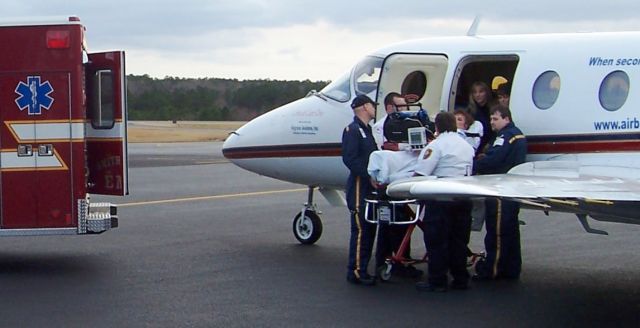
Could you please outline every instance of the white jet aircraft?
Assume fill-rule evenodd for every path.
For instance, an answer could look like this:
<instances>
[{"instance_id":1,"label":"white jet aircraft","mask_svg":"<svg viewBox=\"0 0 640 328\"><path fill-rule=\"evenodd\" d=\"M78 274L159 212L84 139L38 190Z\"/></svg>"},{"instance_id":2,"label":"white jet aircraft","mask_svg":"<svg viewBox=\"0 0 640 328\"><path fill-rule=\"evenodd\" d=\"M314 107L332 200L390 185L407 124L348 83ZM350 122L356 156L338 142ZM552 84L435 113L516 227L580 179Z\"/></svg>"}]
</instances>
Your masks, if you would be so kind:
<instances>
[{"instance_id":1,"label":"white jet aircraft","mask_svg":"<svg viewBox=\"0 0 640 328\"><path fill-rule=\"evenodd\" d=\"M262 175L309 186L308 201L294 220L293 232L302 244L313 244L321 236L322 226L313 197L315 187L333 204L345 204L338 189L343 189L348 173L340 158L342 129L354 118L349 103L358 94L366 94L380 103L388 92L417 95L420 103L432 117L440 111L452 111L468 102L470 85L477 80L491 85L504 80L512 84L510 105L515 123L528 138L528 162L514 168L507 174L453 178L412 178L390 184L388 194L398 198L437 199L456 197L498 197L518 201L527 206L545 211L562 211L575 213L587 232L606 233L589 227L587 216L603 221L639 224L640 174L640 92L632 92L631 85L640 84L640 54L635 50L640 42L640 32L594 33L447 37L410 41L388 46L364 58L353 69L318 92L310 92L306 97L271 111L251 121L229 136L223 147L224 156L240 167ZM377 117L384 116L384 105L378 105Z\"/></svg>"}]
</instances>

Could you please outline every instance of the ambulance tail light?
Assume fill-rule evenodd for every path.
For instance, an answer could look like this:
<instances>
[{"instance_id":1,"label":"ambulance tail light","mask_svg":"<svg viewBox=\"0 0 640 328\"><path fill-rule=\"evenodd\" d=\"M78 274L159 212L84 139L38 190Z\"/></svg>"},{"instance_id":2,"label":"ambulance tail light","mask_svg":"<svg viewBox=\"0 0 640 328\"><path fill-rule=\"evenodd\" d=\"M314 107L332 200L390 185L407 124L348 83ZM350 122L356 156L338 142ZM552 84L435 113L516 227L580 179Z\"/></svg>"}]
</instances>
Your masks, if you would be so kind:
<instances>
[{"instance_id":1,"label":"ambulance tail light","mask_svg":"<svg viewBox=\"0 0 640 328\"><path fill-rule=\"evenodd\" d=\"M47 31L46 37L47 47L49 49L66 49L70 47L70 35L69 31L59 31L54 30L50 31Z\"/></svg>"}]
</instances>

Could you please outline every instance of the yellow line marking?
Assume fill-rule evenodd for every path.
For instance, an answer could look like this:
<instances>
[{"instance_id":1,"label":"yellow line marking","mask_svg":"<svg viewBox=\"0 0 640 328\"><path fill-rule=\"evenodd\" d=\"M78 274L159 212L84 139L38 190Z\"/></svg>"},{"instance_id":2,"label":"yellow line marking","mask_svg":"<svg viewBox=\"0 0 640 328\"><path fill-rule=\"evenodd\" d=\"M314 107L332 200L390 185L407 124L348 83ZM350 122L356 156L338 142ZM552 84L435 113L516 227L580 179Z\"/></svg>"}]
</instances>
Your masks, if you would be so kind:
<instances>
[{"instance_id":1,"label":"yellow line marking","mask_svg":"<svg viewBox=\"0 0 640 328\"><path fill-rule=\"evenodd\" d=\"M212 161L197 161L194 163L200 165L213 164L218 164L229 163L229 161L227 160L214 160Z\"/></svg>"},{"instance_id":2,"label":"yellow line marking","mask_svg":"<svg viewBox=\"0 0 640 328\"><path fill-rule=\"evenodd\" d=\"M297 189L275 190L270 191L252 192L235 194L217 195L208 196L192 197L171 199L148 201L134 202L130 203L118 204L117 207L127 207L149 205L158 204L175 203L195 201L208 200L212 200L245 197L258 196L272 194L305 191L308 189L306 188L299 188Z\"/></svg>"}]
</instances>

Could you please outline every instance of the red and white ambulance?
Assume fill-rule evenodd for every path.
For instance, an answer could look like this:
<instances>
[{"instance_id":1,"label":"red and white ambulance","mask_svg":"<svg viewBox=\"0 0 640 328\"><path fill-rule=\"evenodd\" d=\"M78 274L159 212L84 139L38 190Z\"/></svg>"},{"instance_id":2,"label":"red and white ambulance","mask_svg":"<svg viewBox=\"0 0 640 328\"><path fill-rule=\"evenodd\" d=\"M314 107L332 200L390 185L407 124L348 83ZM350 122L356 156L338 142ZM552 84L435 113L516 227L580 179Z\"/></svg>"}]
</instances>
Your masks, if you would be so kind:
<instances>
[{"instance_id":1,"label":"red and white ambulance","mask_svg":"<svg viewBox=\"0 0 640 328\"><path fill-rule=\"evenodd\" d=\"M0 22L0 136L0 236L100 233L117 226L117 208L110 203L90 203L89 194L128 195L127 172L126 113L126 91L124 51L86 53L85 28L76 16L26 21Z\"/></svg>"}]
</instances>

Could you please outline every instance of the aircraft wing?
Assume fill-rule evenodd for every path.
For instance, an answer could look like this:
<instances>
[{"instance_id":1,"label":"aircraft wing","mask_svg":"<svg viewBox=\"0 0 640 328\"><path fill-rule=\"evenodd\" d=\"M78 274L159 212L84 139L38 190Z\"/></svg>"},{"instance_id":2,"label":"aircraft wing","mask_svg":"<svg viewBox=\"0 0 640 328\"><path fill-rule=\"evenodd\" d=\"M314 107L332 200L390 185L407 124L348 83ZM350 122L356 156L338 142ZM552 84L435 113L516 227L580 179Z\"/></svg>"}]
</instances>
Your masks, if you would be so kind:
<instances>
[{"instance_id":1,"label":"aircraft wing","mask_svg":"<svg viewBox=\"0 0 640 328\"><path fill-rule=\"evenodd\" d=\"M470 176L445 178L425 177L416 177L395 181L388 186L386 193L395 198L435 199L444 200L458 198L494 197L517 201L531 207L547 211L554 210L592 216L598 220L631 223L640 223L637 217L640 195L640 184L637 180L581 174L579 165L575 162L558 162L546 161L525 163L514 168L506 174Z\"/></svg>"}]
</instances>

